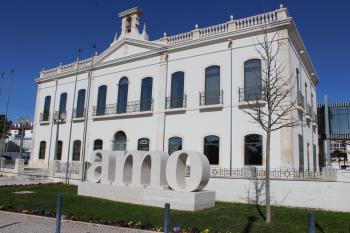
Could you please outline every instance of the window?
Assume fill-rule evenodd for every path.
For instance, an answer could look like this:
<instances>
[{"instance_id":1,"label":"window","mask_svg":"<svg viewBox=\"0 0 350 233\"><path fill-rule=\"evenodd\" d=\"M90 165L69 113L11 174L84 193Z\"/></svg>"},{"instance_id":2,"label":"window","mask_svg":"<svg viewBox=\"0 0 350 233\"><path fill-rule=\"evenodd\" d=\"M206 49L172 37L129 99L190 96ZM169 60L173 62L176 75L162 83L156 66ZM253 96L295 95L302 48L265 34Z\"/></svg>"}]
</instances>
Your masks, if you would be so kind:
<instances>
[{"instance_id":1,"label":"window","mask_svg":"<svg viewBox=\"0 0 350 233\"><path fill-rule=\"evenodd\" d=\"M300 89L300 73L298 68L296 68L296 72L297 84L297 91L301 90Z\"/></svg>"},{"instance_id":2,"label":"window","mask_svg":"<svg viewBox=\"0 0 350 233\"><path fill-rule=\"evenodd\" d=\"M299 149L299 171L304 171L304 146L303 137L302 135L298 135Z\"/></svg>"},{"instance_id":3,"label":"window","mask_svg":"<svg viewBox=\"0 0 350 233\"><path fill-rule=\"evenodd\" d=\"M82 89L78 91L77 105L76 112L76 116L74 117L79 118L84 117L84 112L85 98L86 90L84 89Z\"/></svg>"},{"instance_id":4,"label":"window","mask_svg":"<svg viewBox=\"0 0 350 233\"><path fill-rule=\"evenodd\" d=\"M308 99L307 85L305 82L305 109L307 109Z\"/></svg>"},{"instance_id":5,"label":"window","mask_svg":"<svg viewBox=\"0 0 350 233\"><path fill-rule=\"evenodd\" d=\"M62 156L62 152L63 142L59 140L57 143L56 148L55 160L61 160Z\"/></svg>"},{"instance_id":6,"label":"window","mask_svg":"<svg viewBox=\"0 0 350 233\"><path fill-rule=\"evenodd\" d=\"M220 102L220 66L211 66L206 68L205 71L205 105L215 104L219 104Z\"/></svg>"},{"instance_id":7,"label":"window","mask_svg":"<svg viewBox=\"0 0 350 233\"><path fill-rule=\"evenodd\" d=\"M204 138L204 153L207 157L208 159L210 164L217 165L219 164L219 137L214 135L210 135Z\"/></svg>"},{"instance_id":8,"label":"window","mask_svg":"<svg viewBox=\"0 0 350 233\"><path fill-rule=\"evenodd\" d=\"M178 137L171 137L170 139L169 137L168 148L168 154L170 155L174 152L180 150L182 150L182 138Z\"/></svg>"},{"instance_id":9,"label":"window","mask_svg":"<svg viewBox=\"0 0 350 233\"><path fill-rule=\"evenodd\" d=\"M65 112L66 110L67 97L67 93L62 93L60 96L59 112L60 113Z\"/></svg>"},{"instance_id":10,"label":"window","mask_svg":"<svg viewBox=\"0 0 350 233\"><path fill-rule=\"evenodd\" d=\"M103 148L103 140L99 139L95 139L97 140L94 140L94 145L93 150L102 150Z\"/></svg>"},{"instance_id":11,"label":"window","mask_svg":"<svg viewBox=\"0 0 350 233\"><path fill-rule=\"evenodd\" d=\"M114 136L114 151L126 151L126 134L122 131L117 132Z\"/></svg>"},{"instance_id":12,"label":"window","mask_svg":"<svg viewBox=\"0 0 350 233\"><path fill-rule=\"evenodd\" d=\"M75 161L80 161L81 145L81 141L79 140L75 140L73 144L73 153L72 160Z\"/></svg>"},{"instance_id":13,"label":"window","mask_svg":"<svg viewBox=\"0 0 350 233\"><path fill-rule=\"evenodd\" d=\"M45 99L44 105L44 109L42 119L42 121L48 121L49 119L50 108L51 96L46 96Z\"/></svg>"},{"instance_id":14,"label":"window","mask_svg":"<svg viewBox=\"0 0 350 233\"><path fill-rule=\"evenodd\" d=\"M151 110L152 102L152 87L153 81L152 77L149 77L142 79L141 90L141 98L140 107L140 111L149 111Z\"/></svg>"},{"instance_id":15,"label":"window","mask_svg":"<svg viewBox=\"0 0 350 233\"><path fill-rule=\"evenodd\" d=\"M184 72L179 71L172 74L171 79L171 96L170 107L173 108L180 108L184 107Z\"/></svg>"},{"instance_id":16,"label":"window","mask_svg":"<svg viewBox=\"0 0 350 233\"><path fill-rule=\"evenodd\" d=\"M118 94L117 109L117 113L126 113L127 107L128 88L128 78L126 77L124 77L120 79L118 87Z\"/></svg>"},{"instance_id":17,"label":"window","mask_svg":"<svg viewBox=\"0 0 350 233\"><path fill-rule=\"evenodd\" d=\"M46 141L42 141L40 142L39 153L39 159L45 159L46 145Z\"/></svg>"},{"instance_id":18,"label":"window","mask_svg":"<svg viewBox=\"0 0 350 233\"><path fill-rule=\"evenodd\" d=\"M140 138L138 141L138 150L143 151L149 151L149 139L147 138Z\"/></svg>"},{"instance_id":19,"label":"window","mask_svg":"<svg viewBox=\"0 0 350 233\"><path fill-rule=\"evenodd\" d=\"M96 114L97 116L106 114L105 113L106 103L107 86L105 85L103 85L98 88L98 94L97 103Z\"/></svg>"},{"instance_id":20,"label":"window","mask_svg":"<svg viewBox=\"0 0 350 233\"><path fill-rule=\"evenodd\" d=\"M253 59L246 61L244 64L244 101L255 101L261 99L262 88L261 71L261 60L259 59Z\"/></svg>"},{"instance_id":21,"label":"window","mask_svg":"<svg viewBox=\"0 0 350 233\"><path fill-rule=\"evenodd\" d=\"M317 159L316 150L316 146L317 145L313 144L313 170L316 171L317 169Z\"/></svg>"},{"instance_id":22,"label":"window","mask_svg":"<svg viewBox=\"0 0 350 233\"><path fill-rule=\"evenodd\" d=\"M247 165L262 165L262 160L263 156L262 149L262 142L263 138L261 135L257 134L249 134L244 137L245 148L244 151L244 164Z\"/></svg>"}]
</instances>

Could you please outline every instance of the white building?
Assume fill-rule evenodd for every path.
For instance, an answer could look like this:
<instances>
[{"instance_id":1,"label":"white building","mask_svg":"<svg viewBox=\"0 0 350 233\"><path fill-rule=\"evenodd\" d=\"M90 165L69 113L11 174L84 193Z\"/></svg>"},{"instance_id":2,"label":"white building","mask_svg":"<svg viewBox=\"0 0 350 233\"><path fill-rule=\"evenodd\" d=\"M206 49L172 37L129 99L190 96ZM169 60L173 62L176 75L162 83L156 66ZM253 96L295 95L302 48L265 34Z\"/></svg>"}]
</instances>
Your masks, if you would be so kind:
<instances>
[{"instance_id":1,"label":"white building","mask_svg":"<svg viewBox=\"0 0 350 233\"><path fill-rule=\"evenodd\" d=\"M118 14L121 19L121 33L104 52L90 59L77 62L42 71L37 81L38 86L35 116L33 150L31 157L31 165L37 167L47 167L49 161L54 159L84 161L89 161L89 154L95 149L102 148L106 150L157 150L172 151L182 149L201 151L208 156L212 166L240 168L246 165L264 166L264 149L265 133L259 126L253 123L247 114L241 110L246 107L244 92L255 88L250 80L252 72L261 71L261 63L256 48L257 38L262 37L265 31L278 32L278 41L284 42L280 52L280 59L286 63L285 75L296 74L298 82L297 88L300 95L300 108L293 113L306 123L296 128L287 128L274 132L272 136L271 168L317 169L318 165L317 129L314 120L316 109L316 88L318 78L292 18L288 14L287 9L282 7L274 11L242 19L231 18L225 23L204 28L195 26L194 30L177 35L164 37L157 40L149 40L145 25L139 33L139 24L142 11L136 7ZM59 126L53 122L57 111L66 112L66 118ZM57 155L54 153L57 146Z\"/></svg>"},{"instance_id":2,"label":"white building","mask_svg":"<svg viewBox=\"0 0 350 233\"><path fill-rule=\"evenodd\" d=\"M22 140L23 146L23 151L26 152L30 152L31 148L32 148L33 128L32 124L31 124L27 126L22 126L19 124L14 124L9 127L8 136L5 141L6 142L5 151L11 151L11 146L12 148L14 144L15 145L19 148L14 148L20 150L21 142ZM13 143L13 145L8 144Z\"/></svg>"}]
</instances>

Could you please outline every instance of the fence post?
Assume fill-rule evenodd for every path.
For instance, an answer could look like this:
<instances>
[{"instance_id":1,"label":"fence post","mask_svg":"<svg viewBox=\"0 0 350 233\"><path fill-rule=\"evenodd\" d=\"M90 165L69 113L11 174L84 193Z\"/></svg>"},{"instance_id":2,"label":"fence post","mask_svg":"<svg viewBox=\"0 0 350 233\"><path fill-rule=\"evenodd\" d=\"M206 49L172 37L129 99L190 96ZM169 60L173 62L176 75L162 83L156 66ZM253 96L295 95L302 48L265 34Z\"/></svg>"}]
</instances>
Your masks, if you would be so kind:
<instances>
[{"instance_id":1,"label":"fence post","mask_svg":"<svg viewBox=\"0 0 350 233\"><path fill-rule=\"evenodd\" d=\"M164 233L169 233L169 229L170 217L170 205L169 203L165 203L164 216Z\"/></svg>"},{"instance_id":2,"label":"fence post","mask_svg":"<svg viewBox=\"0 0 350 233\"><path fill-rule=\"evenodd\" d=\"M55 233L60 233L61 225L61 218L62 202L62 197L61 193L58 193L57 205L56 220L56 226Z\"/></svg>"},{"instance_id":3,"label":"fence post","mask_svg":"<svg viewBox=\"0 0 350 233\"><path fill-rule=\"evenodd\" d=\"M313 212L309 212L308 215L308 233L316 233L316 222L315 213Z\"/></svg>"}]
</instances>

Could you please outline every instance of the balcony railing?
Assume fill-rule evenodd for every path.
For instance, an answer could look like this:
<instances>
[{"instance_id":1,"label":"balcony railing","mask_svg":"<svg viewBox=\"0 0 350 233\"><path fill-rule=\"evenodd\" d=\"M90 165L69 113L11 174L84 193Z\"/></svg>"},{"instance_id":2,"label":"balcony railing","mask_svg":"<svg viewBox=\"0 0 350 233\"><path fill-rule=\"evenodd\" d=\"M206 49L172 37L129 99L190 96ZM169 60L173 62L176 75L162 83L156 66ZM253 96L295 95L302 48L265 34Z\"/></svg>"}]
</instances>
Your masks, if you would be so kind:
<instances>
[{"instance_id":1,"label":"balcony railing","mask_svg":"<svg viewBox=\"0 0 350 233\"><path fill-rule=\"evenodd\" d=\"M200 106L210 105L214 105L223 104L223 90L219 90L221 91L214 91L200 92Z\"/></svg>"},{"instance_id":2,"label":"balcony railing","mask_svg":"<svg viewBox=\"0 0 350 233\"><path fill-rule=\"evenodd\" d=\"M79 109L74 109L73 112L73 119L82 118L86 117L85 116L85 109L83 108L77 108Z\"/></svg>"},{"instance_id":3,"label":"balcony railing","mask_svg":"<svg viewBox=\"0 0 350 233\"><path fill-rule=\"evenodd\" d=\"M150 101L132 101L125 104L112 104L100 107L98 106L93 106L93 116L116 115L115 114L135 113L138 112L148 112L153 110L153 99Z\"/></svg>"},{"instance_id":4,"label":"balcony railing","mask_svg":"<svg viewBox=\"0 0 350 233\"><path fill-rule=\"evenodd\" d=\"M297 101L298 107L300 107L304 108L305 104L304 101L304 97L300 91L300 89L297 93Z\"/></svg>"},{"instance_id":5,"label":"balcony railing","mask_svg":"<svg viewBox=\"0 0 350 233\"><path fill-rule=\"evenodd\" d=\"M40 117L39 121L42 122L48 122L50 119L50 112L46 111L48 112L44 111L43 113L40 113Z\"/></svg>"},{"instance_id":6,"label":"balcony railing","mask_svg":"<svg viewBox=\"0 0 350 233\"><path fill-rule=\"evenodd\" d=\"M263 100L262 88L261 86L257 86L255 87L251 87L239 88L239 102L243 102L256 101Z\"/></svg>"},{"instance_id":7,"label":"balcony railing","mask_svg":"<svg viewBox=\"0 0 350 233\"><path fill-rule=\"evenodd\" d=\"M174 96L166 97L166 103L165 108L168 109L182 108L186 108L186 106L187 96L185 95L183 96Z\"/></svg>"}]
</instances>

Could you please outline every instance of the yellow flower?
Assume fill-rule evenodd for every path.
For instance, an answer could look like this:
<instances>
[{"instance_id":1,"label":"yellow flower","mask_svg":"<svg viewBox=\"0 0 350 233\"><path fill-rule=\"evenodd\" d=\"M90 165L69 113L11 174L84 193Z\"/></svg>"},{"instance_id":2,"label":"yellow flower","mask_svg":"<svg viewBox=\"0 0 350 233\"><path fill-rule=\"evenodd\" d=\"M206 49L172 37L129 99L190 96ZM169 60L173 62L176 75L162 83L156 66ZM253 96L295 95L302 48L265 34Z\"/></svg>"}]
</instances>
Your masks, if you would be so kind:
<instances>
[{"instance_id":1,"label":"yellow flower","mask_svg":"<svg viewBox=\"0 0 350 233\"><path fill-rule=\"evenodd\" d=\"M209 229L205 228L207 229L203 229L205 230L201 233L209 233Z\"/></svg>"}]
</instances>

